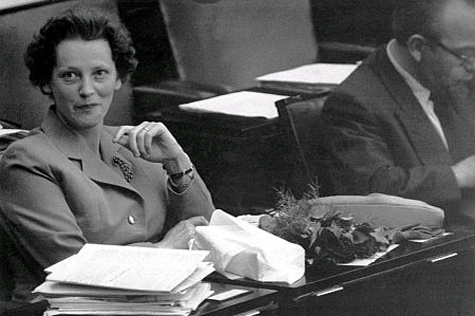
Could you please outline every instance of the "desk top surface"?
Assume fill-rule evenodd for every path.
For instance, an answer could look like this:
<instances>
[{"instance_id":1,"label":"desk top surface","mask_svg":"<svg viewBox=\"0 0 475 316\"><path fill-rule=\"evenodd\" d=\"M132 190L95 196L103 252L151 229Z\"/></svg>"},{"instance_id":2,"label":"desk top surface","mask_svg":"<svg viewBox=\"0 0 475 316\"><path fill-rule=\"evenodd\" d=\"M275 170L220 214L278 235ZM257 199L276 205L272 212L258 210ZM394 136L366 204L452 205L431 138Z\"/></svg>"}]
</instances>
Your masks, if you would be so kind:
<instances>
[{"instance_id":1,"label":"desk top surface","mask_svg":"<svg viewBox=\"0 0 475 316\"><path fill-rule=\"evenodd\" d=\"M216 113L201 113L181 110L180 108L174 106L170 106L155 112L148 113L148 119L162 121L167 125L174 124L191 127L199 129L200 133L209 133L215 135L253 137L251 136L264 137L267 135L272 135L276 133L278 129L277 125L279 121L279 118L268 119L260 117L249 117ZM286 95L290 97L299 94L296 92L286 91L257 87L245 89L247 91ZM326 94L328 90L322 90L322 92L305 95L308 97L312 96L317 97L321 94Z\"/></svg>"},{"instance_id":2,"label":"desk top surface","mask_svg":"<svg viewBox=\"0 0 475 316\"><path fill-rule=\"evenodd\" d=\"M331 265L323 267L316 267L307 271L304 277L298 281L292 284L267 282L265 283L243 278L244 279L230 280L216 273L212 274L208 279L217 282L221 282L274 289L289 292L290 295L296 296L313 291L323 290L349 282L398 269L404 266L420 262L436 260L446 258L457 255L457 253L475 246L475 233L467 232L455 232L454 234L441 237L425 243L405 242L375 262L365 267L343 266Z\"/></svg>"}]
</instances>

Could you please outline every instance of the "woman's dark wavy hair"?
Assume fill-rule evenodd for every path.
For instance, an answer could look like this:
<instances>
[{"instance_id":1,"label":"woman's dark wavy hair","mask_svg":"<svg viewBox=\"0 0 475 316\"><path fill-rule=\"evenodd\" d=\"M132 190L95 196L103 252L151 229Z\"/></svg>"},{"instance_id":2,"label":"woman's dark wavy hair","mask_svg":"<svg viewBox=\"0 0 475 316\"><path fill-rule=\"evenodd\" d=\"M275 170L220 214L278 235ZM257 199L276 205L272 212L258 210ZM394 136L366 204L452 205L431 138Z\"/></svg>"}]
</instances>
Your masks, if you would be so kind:
<instances>
[{"instance_id":1,"label":"woman's dark wavy hair","mask_svg":"<svg viewBox=\"0 0 475 316\"><path fill-rule=\"evenodd\" d=\"M30 72L29 79L33 85L39 87L44 94L49 94L44 91L44 87L51 81L53 69L56 65L56 48L63 40L74 39L91 40L104 39L109 43L112 53L112 57L117 70L119 79L124 83L134 71L137 65L137 61L135 58L135 50L132 45L132 41L129 33L118 17L97 8L79 7L75 7L48 20L46 24L40 29L39 33L35 34L32 41L28 46L25 55L25 63Z\"/></svg>"}]
</instances>

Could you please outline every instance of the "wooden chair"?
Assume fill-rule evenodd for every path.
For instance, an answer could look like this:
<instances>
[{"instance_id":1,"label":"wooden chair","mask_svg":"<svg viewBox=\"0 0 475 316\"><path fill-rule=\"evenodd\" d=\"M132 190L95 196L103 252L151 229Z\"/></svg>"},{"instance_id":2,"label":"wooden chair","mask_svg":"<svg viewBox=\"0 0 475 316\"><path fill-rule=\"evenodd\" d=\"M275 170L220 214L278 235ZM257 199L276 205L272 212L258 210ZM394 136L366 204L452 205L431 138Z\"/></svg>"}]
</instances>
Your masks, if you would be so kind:
<instances>
[{"instance_id":1,"label":"wooden chair","mask_svg":"<svg viewBox=\"0 0 475 316\"><path fill-rule=\"evenodd\" d=\"M138 122L148 118L148 113L159 113L164 107L177 105L238 90L258 86L255 77L270 73L320 61L320 49L327 56L334 56L332 61L352 62L363 58L374 48L340 42L322 43L315 31L315 9L311 0L223 0L212 3L204 3L188 0L149 0L130 6L130 1L118 0L119 8L123 8L121 15L129 25L135 44L144 55L140 58L139 70L134 90L134 121ZM173 63L176 71L172 71L169 63Z\"/></svg>"},{"instance_id":2,"label":"wooden chair","mask_svg":"<svg viewBox=\"0 0 475 316\"><path fill-rule=\"evenodd\" d=\"M11 298L13 287L13 281L12 272L9 265L9 255L12 246L8 237L3 227L2 223L0 223L0 258L1 256L0 265L0 315L4 315L3 313L7 311L20 306L20 304L12 302ZM0 215L0 221L4 219Z\"/></svg>"},{"instance_id":3,"label":"wooden chair","mask_svg":"<svg viewBox=\"0 0 475 316\"><path fill-rule=\"evenodd\" d=\"M180 80L191 81L221 86L226 86L233 90L251 87L256 85L254 78L261 75L314 62L317 60L317 45L313 31L310 2L306 0L223 0L215 3L203 4L188 0L159 0L160 5Z\"/></svg>"},{"instance_id":4,"label":"wooden chair","mask_svg":"<svg viewBox=\"0 0 475 316\"><path fill-rule=\"evenodd\" d=\"M323 140L320 136L321 120L320 116L323 105L329 91L325 91L314 95L308 95L304 96L300 95L281 100L276 102L279 115L279 123L283 131L289 151L293 165L289 168L291 171L288 177L289 186L295 194L300 194L308 188L308 184L318 184L322 196L331 194L331 188L329 185L328 177L323 166L324 159L326 159L326 155L324 151Z\"/></svg>"},{"instance_id":5,"label":"wooden chair","mask_svg":"<svg viewBox=\"0 0 475 316\"><path fill-rule=\"evenodd\" d=\"M14 282L9 261L10 254L13 250L11 241L4 228L2 215L0 212L0 289L0 316L14 315L13 311L24 305L11 301ZM13 142L26 136L27 132L26 131L22 131L9 135L5 135L0 138L0 159L8 146ZM11 121L0 119L0 124L5 128L10 128L17 129L21 127L21 125ZM16 314L20 315L21 313Z\"/></svg>"},{"instance_id":6,"label":"wooden chair","mask_svg":"<svg viewBox=\"0 0 475 316\"><path fill-rule=\"evenodd\" d=\"M155 80L148 78L140 81L148 83L136 85L134 89L134 121L138 122L148 117L148 113L155 113L167 106L173 106L246 88L257 86L255 77L269 73L311 63L317 61L317 47L313 30L309 0L224 0L214 3L201 3L189 0L160 0L157 18L161 22L156 26L165 28L176 69L176 76L165 78L157 73ZM136 32L132 29L132 34L137 33L137 37L143 37L143 28L136 27Z\"/></svg>"}]
</instances>

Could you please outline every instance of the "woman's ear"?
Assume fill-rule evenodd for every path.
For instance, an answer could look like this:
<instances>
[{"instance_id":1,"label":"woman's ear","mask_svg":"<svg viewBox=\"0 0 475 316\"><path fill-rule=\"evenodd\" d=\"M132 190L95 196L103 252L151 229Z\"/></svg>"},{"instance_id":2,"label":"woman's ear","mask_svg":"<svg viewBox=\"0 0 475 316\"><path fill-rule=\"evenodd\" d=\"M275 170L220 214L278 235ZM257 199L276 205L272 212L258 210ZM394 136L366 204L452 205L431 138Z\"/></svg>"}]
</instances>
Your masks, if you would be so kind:
<instances>
[{"instance_id":1,"label":"woman's ear","mask_svg":"<svg viewBox=\"0 0 475 316\"><path fill-rule=\"evenodd\" d=\"M422 61L421 60L422 52L425 48L427 45L427 41L423 36L418 34L413 34L415 35L410 36L407 42L407 45L409 52L414 59L418 62Z\"/></svg>"}]
</instances>

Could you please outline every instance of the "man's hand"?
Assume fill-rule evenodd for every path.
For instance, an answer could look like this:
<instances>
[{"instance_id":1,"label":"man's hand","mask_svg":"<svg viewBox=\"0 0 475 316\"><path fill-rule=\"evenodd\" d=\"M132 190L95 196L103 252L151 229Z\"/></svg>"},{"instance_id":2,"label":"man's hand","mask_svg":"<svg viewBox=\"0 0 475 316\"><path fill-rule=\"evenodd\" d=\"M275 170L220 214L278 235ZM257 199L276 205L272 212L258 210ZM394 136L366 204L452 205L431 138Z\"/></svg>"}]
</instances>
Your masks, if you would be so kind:
<instances>
[{"instance_id":1,"label":"man's hand","mask_svg":"<svg viewBox=\"0 0 475 316\"><path fill-rule=\"evenodd\" d=\"M451 167L455 175L459 188L475 188L475 155L468 157L461 161L457 163Z\"/></svg>"}]
</instances>

